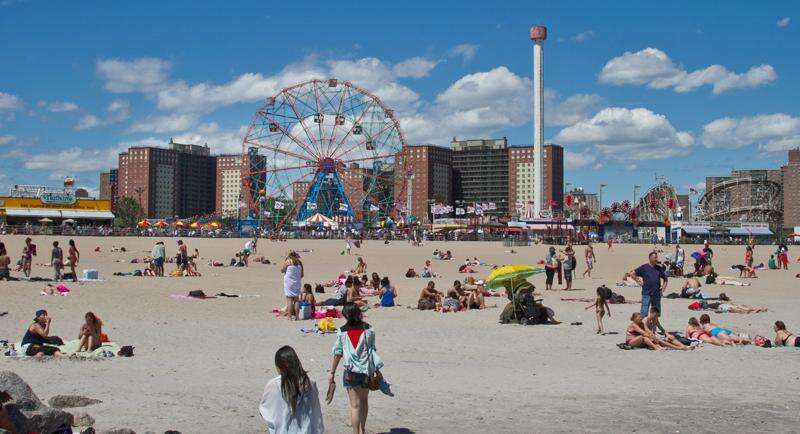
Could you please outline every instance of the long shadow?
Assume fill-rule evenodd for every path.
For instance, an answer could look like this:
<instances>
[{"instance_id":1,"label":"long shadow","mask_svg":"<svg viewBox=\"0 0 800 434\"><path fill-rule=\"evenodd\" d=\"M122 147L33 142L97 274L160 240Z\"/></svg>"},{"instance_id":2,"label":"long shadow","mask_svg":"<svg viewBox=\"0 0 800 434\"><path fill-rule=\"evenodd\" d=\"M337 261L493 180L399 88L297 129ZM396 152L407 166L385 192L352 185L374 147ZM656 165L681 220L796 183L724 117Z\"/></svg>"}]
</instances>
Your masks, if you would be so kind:
<instances>
[{"instance_id":1,"label":"long shadow","mask_svg":"<svg viewBox=\"0 0 800 434\"><path fill-rule=\"evenodd\" d=\"M415 434L415 431L411 430L407 428L390 428L389 431L385 431L378 434Z\"/></svg>"}]
</instances>

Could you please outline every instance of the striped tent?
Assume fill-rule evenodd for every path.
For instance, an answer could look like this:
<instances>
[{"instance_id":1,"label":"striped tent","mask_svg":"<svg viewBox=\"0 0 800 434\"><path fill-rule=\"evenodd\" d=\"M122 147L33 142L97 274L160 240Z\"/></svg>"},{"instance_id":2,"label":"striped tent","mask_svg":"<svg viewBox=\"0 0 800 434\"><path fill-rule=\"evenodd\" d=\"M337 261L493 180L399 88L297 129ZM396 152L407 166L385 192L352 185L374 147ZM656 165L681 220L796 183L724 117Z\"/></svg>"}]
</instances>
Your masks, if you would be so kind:
<instances>
[{"instance_id":1,"label":"striped tent","mask_svg":"<svg viewBox=\"0 0 800 434\"><path fill-rule=\"evenodd\" d=\"M320 213L317 213L305 220L308 223L331 223L332 221L331 219L327 217Z\"/></svg>"}]
</instances>

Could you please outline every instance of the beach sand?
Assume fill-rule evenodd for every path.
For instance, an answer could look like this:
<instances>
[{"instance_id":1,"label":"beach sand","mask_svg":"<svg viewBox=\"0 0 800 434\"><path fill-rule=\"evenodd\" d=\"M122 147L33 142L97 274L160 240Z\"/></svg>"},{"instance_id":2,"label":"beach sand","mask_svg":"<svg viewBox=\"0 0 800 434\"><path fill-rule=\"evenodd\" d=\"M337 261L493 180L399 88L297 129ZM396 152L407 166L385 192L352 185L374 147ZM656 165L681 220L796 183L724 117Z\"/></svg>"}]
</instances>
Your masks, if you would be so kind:
<instances>
[{"instance_id":1,"label":"beach sand","mask_svg":"<svg viewBox=\"0 0 800 434\"><path fill-rule=\"evenodd\" d=\"M433 261L437 288L445 291L454 280L466 277L456 271L465 258L475 256L491 264L533 264L544 257L546 246L516 247L517 254L507 254L501 243L441 242L414 248L405 242L368 241L350 257L339 254L345 241L259 241L258 251L272 261L273 265L252 264L249 268L213 268L206 266L208 258L226 263L245 244L245 239L186 239L190 250L200 249L199 278L114 277L113 272L129 272L144 265L128 263L134 257L144 257L158 238L79 238L75 239L83 255L79 269L97 268L104 282L66 283L72 291L68 297L38 295L44 283L0 282L0 310L10 313L0 318L0 338L18 342L37 309L46 308L53 318L52 333L67 339L76 339L85 311L92 311L105 321L105 330L117 343L136 346L135 357L95 361L10 359L0 356L0 369L16 371L43 400L57 394L78 394L101 399L103 403L84 409L97 419L95 428L128 427L140 432L173 429L186 433L250 433L266 431L257 409L265 383L275 375L274 352L285 343L294 347L324 397L334 335L303 334L298 329L314 327L311 321L291 322L269 313L284 302L279 263L289 249L313 249L313 253L301 253L309 283L326 281L355 266L355 254L364 255L369 270L388 276L397 287L402 307L367 311L367 320L376 329L378 350L386 364L383 375L393 384L394 398L371 393L368 432L422 433L459 432L715 432L796 431L800 401L800 351L793 348L764 349L755 347L718 348L705 345L692 352L625 351L618 349L631 313L640 309L638 304L612 305L606 329L620 334L596 336L594 312L583 303L559 301L563 297L594 297L596 287L604 283L632 300L639 300L640 289L613 286L623 273L645 262L650 245L595 246L597 262L593 279L576 279L574 292L544 291L544 274L531 278L562 324L531 326L497 324L505 298L486 299L499 308L448 314L411 310L426 279L408 279L402 276L411 265L419 272L435 248L453 251L454 261ZM750 315L711 315L714 321L746 333L773 338L772 323L781 318L792 331L800 332L800 281L793 276L800 268L793 263L788 271L762 271L749 287L706 285L707 293L726 292L735 303L768 307L770 312ZM349 410L339 368L335 401L322 407L328 432L349 433ZM689 317L699 315L687 309L688 300L664 300L662 322L668 330L683 330ZM715 246L715 264L721 275L738 276L727 267L743 260L742 246ZM169 297L199 289L210 295L220 292L261 297L184 300ZM19 258L24 236L2 236L14 261ZM48 263L51 237L34 238L40 252L34 263ZM756 247L756 262L766 262L773 247ZM50 267L34 266L34 276L51 277ZM176 238L165 238L168 256L176 253ZM583 246L578 246L578 276L583 272ZM679 291L682 279L671 279L668 292ZM127 247L126 253L110 253L112 245ZM478 267L477 278L488 275L490 267ZM332 296L330 287L318 300ZM698 246L684 246L688 254Z\"/></svg>"}]
</instances>

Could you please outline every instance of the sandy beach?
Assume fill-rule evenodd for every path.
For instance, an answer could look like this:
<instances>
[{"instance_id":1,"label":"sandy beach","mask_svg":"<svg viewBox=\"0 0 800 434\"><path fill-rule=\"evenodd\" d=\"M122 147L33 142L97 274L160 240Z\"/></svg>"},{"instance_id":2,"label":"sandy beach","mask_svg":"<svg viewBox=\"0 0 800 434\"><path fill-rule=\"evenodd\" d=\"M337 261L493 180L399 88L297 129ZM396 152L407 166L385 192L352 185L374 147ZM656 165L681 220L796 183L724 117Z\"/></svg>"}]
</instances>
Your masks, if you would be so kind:
<instances>
[{"instance_id":1,"label":"sandy beach","mask_svg":"<svg viewBox=\"0 0 800 434\"><path fill-rule=\"evenodd\" d=\"M67 339L76 339L85 311L92 311L103 319L107 333L120 344L136 346L135 357L93 361L12 359L0 356L0 369L16 371L44 399L57 394L80 394L104 401L87 409L97 420L95 428L128 427L140 432L174 429L186 433L253 433L266 431L257 409L265 383L276 375L272 357L279 346L292 344L312 378L324 392L334 335L302 334L300 328L313 328L313 321L292 322L269 313L284 302L278 264L288 250L314 249L302 255L308 283L324 282L355 266L356 254L365 256L367 271L387 275L398 288L400 307L368 310L366 319L376 329L378 350L386 363L383 373L393 386L394 398L372 393L367 430L374 433L503 432L793 432L800 409L800 350L784 348L766 349L750 346L725 349L704 345L692 352L625 351L618 349L631 313L639 310L639 304L613 305L605 327L618 335L596 336L593 310L584 310L586 304L559 300L563 297L594 297L596 287L605 284L633 300L639 300L640 289L613 287L623 273L645 262L650 245L596 246L597 264L592 279L576 279L574 292L544 291L544 274L531 279L563 324L543 326L499 325L498 318L505 298L488 299L499 308L448 314L410 310L427 280L402 277L409 266L420 270L435 248L453 251L454 261L433 261L437 288L445 291L454 280L466 277L456 271L465 258L475 256L490 264L533 264L544 257L546 246L516 247L517 254L508 254L500 243L431 243L415 248L404 242L368 241L351 256L339 255L345 242L301 240L284 242L260 241L258 248L274 265L251 264L249 268L213 268L206 265L207 260L229 261L246 239L186 239L190 250L200 249L199 278L116 277L113 272L130 272L143 264L130 264L132 258L145 256L158 238L79 238L75 239L83 256L79 269L97 268L104 282L66 283L72 291L68 297L38 295L44 284L32 282L0 282L0 311L10 312L0 319L0 339L18 342L37 309L46 308L53 318L52 333ZM800 331L800 294L792 248L790 271L762 271L749 287L705 285L708 294L727 293L735 303L769 307L768 313L711 315L713 320L742 332L773 338L772 323L781 318L791 331ZM334 403L322 407L328 432L350 433L347 397L340 385ZM688 299L664 300L662 322L668 330L683 330L688 318L699 314L687 309ZM729 265L743 262L743 246L714 246L717 271L723 276L736 276ZM222 293L259 296L201 300L172 299L171 295L200 289L209 295ZM24 238L19 236L2 236L14 262L20 255ZM48 262L51 237L34 237L40 251L33 264ZM773 246L757 246L755 262L767 262ZM34 265L33 276L52 277L51 268ZM176 252L176 239L165 238L168 256ZM679 291L683 279L671 279L667 292ZM475 277L486 277L491 268L481 265ZM126 247L127 252L110 252L112 245ZM684 246L688 254L698 246ZM579 259L578 276L585 269Z\"/></svg>"}]
</instances>

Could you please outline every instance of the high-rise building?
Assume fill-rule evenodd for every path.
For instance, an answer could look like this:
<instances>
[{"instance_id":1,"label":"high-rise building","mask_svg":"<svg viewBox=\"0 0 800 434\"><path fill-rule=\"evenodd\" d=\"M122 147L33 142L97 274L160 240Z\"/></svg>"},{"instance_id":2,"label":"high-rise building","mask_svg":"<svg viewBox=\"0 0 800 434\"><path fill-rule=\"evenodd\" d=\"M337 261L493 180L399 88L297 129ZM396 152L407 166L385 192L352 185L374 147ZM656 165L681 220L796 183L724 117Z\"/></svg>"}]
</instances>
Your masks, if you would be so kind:
<instances>
[{"instance_id":1,"label":"high-rise building","mask_svg":"<svg viewBox=\"0 0 800 434\"><path fill-rule=\"evenodd\" d=\"M800 227L800 148L796 148L788 151L788 161L787 165L781 167L783 190L782 189L783 201L783 228L789 228Z\"/></svg>"},{"instance_id":2,"label":"high-rise building","mask_svg":"<svg viewBox=\"0 0 800 434\"><path fill-rule=\"evenodd\" d=\"M535 190L535 166L534 162L535 150L534 146L515 146L508 148L508 188L509 194L508 201L511 214L538 216L533 215ZM553 214L561 214L563 199L563 147L553 144L549 144L544 147L543 160L544 210L549 211ZM520 213L514 213L515 209L519 209Z\"/></svg>"},{"instance_id":3,"label":"high-rise building","mask_svg":"<svg viewBox=\"0 0 800 434\"><path fill-rule=\"evenodd\" d=\"M509 208L509 156L506 138L482 140L464 140L460 141L453 138L451 143L452 153L452 169L454 173L454 190L455 202L470 205L474 203L494 203L497 209L485 211L486 214L507 215Z\"/></svg>"},{"instance_id":4,"label":"high-rise building","mask_svg":"<svg viewBox=\"0 0 800 434\"><path fill-rule=\"evenodd\" d=\"M686 194L677 194L677 203L680 208L681 216L681 221L692 221L692 208L691 203L690 196Z\"/></svg>"},{"instance_id":5,"label":"high-rise building","mask_svg":"<svg viewBox=\"0 0 800 434\"><path fill-rule=\"evenodd\" d=\"M397 158L397 162L405 162L407 178L405 205L409 213L424 223L429 223L431 218L430 205L436 203L446 205L454 204L453 188L452 149L429 144L408 146L402 155Z\"/></svg>"},{"instance_id":6,"label":"high-rise building","mask_svg":"<svg viewBox=\"0 0 800 434\"><path fill-rule=\"evenodd\" d=\"M99 199L104 200L111 200L111 189L110 172L101 172L99 180Z\"/></svg>"},{"instance_id":7,"label":"high-rise building","mask_svg":"<svg viewBox=\"0 0 800 434\"><path fill-rule=\"evenodd\" d=\"M241 194L241 188L242 182L241 175L241 171L243 163L243 158L241 154L227 154L216 156L216 175L215 210L218 215L231 216L236 216L239 212L239 204L242 199Z\"/></svg>"},{"instance_id":8,"label":"high-rise building","mask_svg":"<svg viewBox=\"0 0 800 434\"><path fill-rule=\"evenodd\" d=\"M210 156L209 146L201 146L175 143L170 139L169 148L149 147L132 147L120 154L117 178L117 194L118 198L129 197L139 202L148 218L188 217L212 213L215 207L216 167L215 157Z\"/></svg>"}]
</instances>

